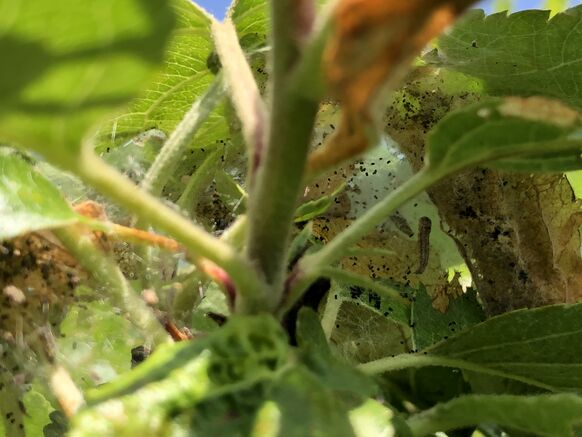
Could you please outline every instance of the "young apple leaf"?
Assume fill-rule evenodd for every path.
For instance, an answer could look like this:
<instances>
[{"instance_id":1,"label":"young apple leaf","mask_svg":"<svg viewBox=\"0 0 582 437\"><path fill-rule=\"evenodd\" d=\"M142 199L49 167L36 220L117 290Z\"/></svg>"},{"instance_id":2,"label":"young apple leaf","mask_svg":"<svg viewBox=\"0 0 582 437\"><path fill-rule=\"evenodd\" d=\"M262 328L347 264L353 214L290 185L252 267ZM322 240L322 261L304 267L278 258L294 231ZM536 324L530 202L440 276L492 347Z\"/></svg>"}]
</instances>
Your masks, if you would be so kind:
<instances>
[{"instance_id":1,"label":"young apple leaf","mask_svg":"<svg viewBox=\"0 0 582 437\"><path fill-rule=\"evenodd\" d=\"M567 160L566 169L582 168L582 122L577 112L555 100L536 97L528 98L509 97L498 100L491 100L479 103L454 111L441 120L428 136L428 163L429 169L449 174L470 166L481 165L495 166L498 160L506 167L510 166L514 159L519 160L521 170L532 170L542 168L553 171L562 171L561 165ZM544 158L542 164L538 161L540 157Z\"/></svg>"},{"instance_id":2,"label":"young apple leaf","mask_svg":"<svg viewBox=\"0 0 582 437\"><path fill-rule=\"evenodd\" d=\"M67 225L77 222L79 217L52 184L33 169L31 165L16 153L12 153L7 150L0 150L0 240L12 238L30 232Z\"/></svg>"},{"instance_id":3,"label":"young apple leaf","mask_svg":"<svg viewBox=\"0 0 582 437\"><path fill-rule=\"evenodd\" d=\"M425 350L429 356L445 357L477 364L489 369L504 373L506 377L526 378L532 381L560 390L579 390L582 386L582 363L580 359L582 355L582 330L579 323L582 316L582 303L572 305L557 305L511 312L490 319L469 329L458 335Z\"/></svg>"},{"instance_id":4,"label":"young apple leaf","mask_svg":"<svg viewBox=\"0 0 582 437\"><path fill-rule=\"evenodd\" d=\"M439 43L439 64L480 78L486 83L487 91L493 95L519 95L523 96L540 95L557 98L575 107L582 108L582 71L580 64L582 57L582 32L580 28L582 21L582 4L558 14L548 21L550 11L534 10L521 11L507 16L505 12L495 14L485 17L483 11L477 10L469 12L463 19L458 22L450 33L441 37Z\"/></svg>"},{"instance_id":5,"label":"young apple leaf","mask_svg":"<svg viewBox=\"0 0 582 437\"><path fill-rule=\"evenodd\" d=\"M489 423L493 423L511 430L517 430L541 436L552 437L569 437L573 435L573 426L582 424L582 397L572 394L557 394L555 395L523 396L497 395L472 395L461 397L439 405L410 417L407 422L413 434L418 436L425 435Z\"/></svg>"},{"instance_id":6,"label":"young apple leaf","mask_svg":"<svg viewBox=\"0 0 582 437\"><path fill-rule=\"evenodd\" d=\"M168 36L174 24L174 16L168 2L161 0L105 0L92 5L72 0L14 2L10 0L1 0L0 5L0 51L4 55L0 76L0 137L3 141L41 153L52 162L67 168L74 168L88 130L101 119L134 97L148 79L162 57Z\"/></svg>"}]
</instances>

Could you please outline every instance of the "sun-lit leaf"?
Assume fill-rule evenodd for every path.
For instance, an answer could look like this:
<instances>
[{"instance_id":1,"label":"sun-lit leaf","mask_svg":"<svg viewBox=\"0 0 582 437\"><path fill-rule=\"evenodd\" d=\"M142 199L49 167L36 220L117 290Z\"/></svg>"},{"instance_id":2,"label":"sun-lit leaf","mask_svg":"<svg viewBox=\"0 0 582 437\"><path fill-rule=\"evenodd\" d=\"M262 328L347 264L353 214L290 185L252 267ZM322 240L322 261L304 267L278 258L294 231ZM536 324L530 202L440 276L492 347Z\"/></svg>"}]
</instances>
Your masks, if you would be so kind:
<instances>
[{"instance_id":1,"label":"sun-lit leaf","mask_svg":"<svg viewBox=\"0 0 582 437\"><path fill-rule=\"evenodd\" d=\"M49 415L54 417L54 408L48 400L39 392L33 389L24 395L22 401L27 412L32 412L35 414L26 414L24 424L27 436L34 437L45 437L44 431L45 427L51 423Z\"/></svg>"},{"instance_id":2,"label":"sun-lit leaf","mask_svg":"<svg viewBox=\"0 0 582 437\"><path fill-rule=\"evenodd\" d=\"M437 405L431 409L414 415L406 421L414 435L425 435L489 423L496 424L508 429L521 431L547 437L572 437L574 431L573 426L582 424L582 397L572 394L556 394L557 395L523 396L497 395L474 395L461 397L444 404Z\"/></svg>"},{"instance_id":3,"label":"sun-lit leaf","mask_svg":"<svg viewBox=\"0 0 582 437\"><path fill-rule=\"evenodd\" d=\"M235 24L239 37L243 39L249 35L265 36L269 25L269 14L267 1L259 0L236 0L228 13Z\"/></svg>"},{"instance_id":4,"label":"sun-lit leaf","mask_svg":"<svg viewBox=\"0 0 582 437\"><path fill-rule=\"evenodd\" d=\"M213 81L215 76L209 64L209 60L213 47L210 30L211 18L189 0L172 0L170 3L177 16L177 25L169 40L162 66L155 75L152 84L140 93L137 99L133 100L126 111L101 127L96 138L97 151L106 152L151 129L160 130L168 136L178 124L197 98L201 97ZM224 119L224 106L219 106L209 117L205 124L199 128L193 141L197 148L214 146L216 141L227 136L228 126Z\"/></svg>"},{"instance_id":5,"label":"sun-lit leaf","mask_svg":"<svg viewBox=\"0 0 582 437\"><path fill-rule=\"evenodd\" d=\"M396 435L392 421L394 414L391 410L381 403L375 400L369 399L366 402L349 412L350 421L356 437L380 436L391 437Z\"/></svg>"},{"instance_id":6,"label":"sun-lit leaf","mask_svg":"<svg viewBox=\"0 0 582 437\"><path fill-rule=\"evenodd\" d=\"M577 6L549 19L550 11L534 10L521 11L507 16L505 12L485 16L483 11L477 10L467 13L463 19L455 25L450 33L440 37L438 64L478 77L484 81L488 92L494 95L519 95L523 96L540 95L557 98L578 108L582 108L582 71L579 67L582 57L582 32L580 28L582 21L582 6Z\"/></svg>"},{"instance_id":7,"label":"sun-lit leaf","mask_svg":"<svg viewBox=\"0 0 582 437\"><path fill-rule=\"evenodd\" d=\"M167 2L163 0L144 1L140 0L107 0L90 5L72 0L14 2L3 0L0 4L0 50L3 54L3 66L0 72L0 139L18 146L29 148L45 156L53 162L68 168L74 168L89 129L113 111L125 104L139 92L161 60L168 35L174 24L174 16Z\"/></svg>"},{"instance_id":8,"label":"sun-lit leaf","mask_svg":"<svg viewBox=\"0 0 582 437\"><path fill-rule=\"evenodd\" d=\"M582 199L582 170L577 171L569 173L567 176L570 183L575 194L578 199Z\"/></svg>"},{"instance_id":9,"label":"sun-lit leaf","mask_svg":"<svg viewBox=\"0 0 582 437\"><path fill-rule=\"evenodd\" d=\"M12 238L29 232L71 224L77 222L79 218L55 187L35 170L24 158L6 149L0 149L0 239Z\"/></svg>"}]
</instances>

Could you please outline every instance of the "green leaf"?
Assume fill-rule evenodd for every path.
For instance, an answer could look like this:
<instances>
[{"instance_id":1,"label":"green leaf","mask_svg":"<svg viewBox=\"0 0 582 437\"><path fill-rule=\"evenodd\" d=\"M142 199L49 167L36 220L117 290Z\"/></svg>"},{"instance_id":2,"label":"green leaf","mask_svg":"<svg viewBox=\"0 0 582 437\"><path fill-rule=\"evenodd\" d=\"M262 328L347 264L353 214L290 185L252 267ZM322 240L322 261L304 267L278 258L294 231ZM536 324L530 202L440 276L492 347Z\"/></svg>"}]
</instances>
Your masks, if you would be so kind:
<instances>
[{"instance_id":1,"label":"green leaf","mask_svg":"<svg viewBox=\"0 0 582 437\"><path fill-rule=\"evenodd\" d=\"M408 389L411 397L407 399L420 409L429 408L439 403L448 401L467 393L470 393L472 388L466 381L466 374L457 369L451 368L432 366L416 369L410 369L406 372L400 374L403 378L406 374L408 385L403 387ZM392 375L394 379L398 377L396 375Z\"/></svg>"},{"instance_id":2,"label":"green leaf","mask_svg":"<svg viewBox=\"0 0 582 437\"><path fill-rule=\"evenodd\" d=\"M582 6L577 6L555 16L548 22L550 11L532 10L523 11L507 16L504 12L485 17L483 11L478 10L470 11L463 19L458 22L450 33L441 37L439 42L440 64L445 66L480 78L485 82L488 92L494 95L519 95L523 96L540 95L557 98L582 109L582 89L579 85L582 81L582 70L579 65L582 60L582 33L578 30L582 22Z\"/></svg>"},{"instance_id":3,"label":"green leaf","mask_svg":"<svg viewBox=\"0 0 582 437\"><path fill-rule=\"evenodd\" d=\"M341 392L348 392L367 397L372 396L376 391L375 384L367 377L351 366L332 355L318 317L317 313L308 307L304 307L298 312L297 325L297 342L302 352L303 360L309 369L317 375L321 381L329 388Z\"/></svg>"},{"instance_id":4,"label":"green leaf","mask_svg":"<svg viewBox=\"0 0 582 437\"><path fill-rule=\"evenodd\" d=\"M361 405L349 412L349 418L355 434L358 437L381 436L401 435L396 433L392 421L394 415L391 410L381 403L375 400L369 399Z\"/></svg>"},{"instance_id":5,"label":"green leaf","mask_svg":"<svg viewBox=\"0 0 582 437\"><path fill-rule=\"evenodd\" d=\"M170 135L152 164L140 185L144 190L148 191L154 195L159 196L179 165L183 161L189 146L196 133L203 125L222 98L224 93L224 88L222 82L222 78L219 74L200 98L196 100Z\"/></svg>"},{"instance_id":6,"label":"green leaf","mask_svg":"<svg viewBox=\"0 0 582 437\"><path fill-rule=\"evenodd\" d=\"M447 340L426 349L420 354L404 354L376 360L359 366L366 374L375 374L407 368L415 368L435 365L456 368L514 380L549 391L579 391L582 387L582 344L581 340L582 333L579 322L582 315L582 303L571 305L556 305L515 311L492 318L469 329Z\"/></svg>"},{"instance_id":7,"label":"green leaf","mask_svg":"<svg viewBox=\"0 0 582 437\"><path fill-rule=\"evenodd\" d=\"M424 350L427 347L442 340L450 337L477 323L482 322L485 318L484 312L477 300L476 292L471 289L466 293L456 298L450 299L448 309L444 314L434 309L432 305L432 301L425 288L420 286L420 289L416 292L411 304L411 322L414 348L418 351Z\"/></svg>"},{"instance_id":8,"label":"green leaf","mask_svg":"<svg viewBox=\"0 0 582 437\"><path fill-rule=\"evenodd\" d=\"M298 207L295 213L295 222L302 222L311 220L322 215L332 206L335 199L345 188L346 184L342 183L330 194L321 197L317 199L306 202Z\"/></svg>"},{"instance_id":9,"label":"green leaf","mask_svg":"<svg viewBox=\"0 0 582 437\"><path fill-rule=\"evenodd\" d=\"M268 5L264 0L236 0L231 8L229 14L237 29L237 33L241 39L245 38L249 39L249 35L266 36L270 23Z\"/></svg>"},{"instance_id":10,"label":"green leaf","mask_svg":"<svg viewBox=\"0 0 582 437\"><path fill-rule=\"evenodd\" d=\"M228 172L221 170L216 172L214 179L216 188L224 204L232 211L238 213L244 213L246 209L248 195L242 186Z\"/></svg>"},{"instance_id":11,"label":"green leaf","mask_svg":"<svg viewBox=\"0 0 582 437\"><path fill-rule=\"evenodd\" d=\"M307 222L301 231L296 234L292 240L288 250L287 260L287 264L290 265L298 260L300 256L308 250L309 246L309 240L312 236L313 229L312 222Z\"/></svg>"},{"instance_id":12,"label":"green leaf","mask_svg":"<svg viewBox=\"0 0 582 437\"><path fill-rule=\"evenodd\" d=\"M153 163L167 138L163 132L156 129L151 129L133 138L121 146L110 151L104 158L107 163L111 165L131 179L136 184L140 183L145 177L147 168Z\"/></svg>"},{"instance_id":13,"label":"green leaf","mask_svg":"<svg viewBox=\"0 0 582 437\"><path fill-rule=\"evenodd\" d=\"M234 316L219 330L201 339L162 345L147 360L119 379L95 390L89 400L89 405L74 417L72 436L91 435L127 435L130 430L135 435L175 435L168 432L167 427L173 426L176 417L183 413L193 417L194 427L205 421L204 427L222 426L219 419L226 422L222 412L237 411L246 421L250 416L244 414L263 401L266 387L283 374L289 359L288 340L279 322L269 315L257 316ZM112 408L124 414L106 414ZM205 427L200 434L208 435Z\"/></svg>"},{"instance_id":14,"label":"green leaf","mask_svg":"<svg viewBox=\"0 0 582 437\"><path fill-rule=\"evenodd\" d=\"M304 307L299 310L297 321L297 339L299 347L310 353L314 353L321 357L327 359L332 356L328 345L317 314L315 311L308 307Z\"/></svg>"},{"instance_id":15,"label":"green leaf","mask_svg":"<svg viewBox=\"0 0 582 437\"><path fill-rule=\"evenodd\" d=\"M107 115L134 97L144 85L162 58L167 38L174 24L174 15L166 0L105 0L92 5L72 0L58 0L52 1L34 0L18 3L2 0L0 4L0 50L3 54L3 66L0 72L0 137L3 141L31 149L46 156L51 161L67 168L74 168L88 130Z\"/></svg>"},{"instance_id":16,"label":"green leaf","mask_svg":"<svg viewBox=\"0 0 582 437\"><path fill-rule=\"evenodd\" d=\"M556 394L558 395L522 396L498 395L475 395L462 397L412 416L407 422L414 436L420 436L487 423L493 423L511 429L532 433L539 436L556 437L569 437L573 435L573 427L582 423L582 397L571 394Z\"/></svg>"},{"instance_id":17,"label":"green leaf","mask_svg":"<svg viewBox=\"0 0 582 437\"><path fill-rule=\"evenodd\" d=\"M177 435L169 432L174 418L184 409L191 408L201 401L206 394L214 388L209 376L210 357L211 353L207 351L182 363L180 367L174 367L168 370L166 379L154 380L132 393L92 406L84 408L75 415L72 421L72 429L68 435L75 437L98 435L103 436L132 435ZM108 414L115 410L118 414Z\"/></svg>"},{"instance_id":18,"label":"green leaf","mask_svg":"<svg viewBox=\"0 0 582 437\"><path fill-rule=\"evenodd\" d=\"M270 398L274 401L281 413L280 426L280 435L301 437L305 436L326 435L353 437L354 433L351 427L346 406L326 387L314 376L302 367L297 366L284 374L273 389Z\"/></svg>"},{"instance_id":19,"label":"green leaf","mask_svg":"<svg viewBox=\"0 0 582 437\"><path fill-rule=\"evenodd\" d=\"M219 326L207 315L210 313L219 314L228 317L230 313L224 291L214 282L210 282L204 291L204 295L201 301L192 312L191 321L191 327L194 331L205 332L211 332L216 330Z\"/></svg>"},{"instance_id":20,"label":"green leaf","mask_svg":"<svg viewBox=\"0 0 582 437\"><path fill-rule=\"evenodd\" d=\"M229 15L236 25L238 31L237 33L242 37L253 33L265 35L269 28L270 24L268 3L263 0L235 0L229 11ZM316 0L317 6L320 7L330 0Z\"/></svg>"},{"instance_id":21,"label":"green leaf","mask_svg":"<svg viewBox=\"0 0 582 437\"><path fill-rule=\"evenodd\" d=\"M78 221L79 217L51 183L33 169L31 165L20 156L5 149L0 149L0 240L11 238L34 231L68 225Z\"/></svg>"},{"instance_id":22,"label":"green leaf","mask_svg":"<svg viewBox=\"0 0 582 437\"><path fill-rule=\"evenodd\" d=\"M487 164L487 166L496 169L510 171L517 171L530 173L535 172L568 172L578 170L582 168L582 160L580 155L567 152L563 153L535 155L524 159L514 158L504 159Z\"/></svg>"},{"instance_id":23,"label":"green leaf","mask_svg":"<svg viewBox=\"0 0 582 437\"><path fill-rule=\"evenodd\" d=\"M209 65L209 60L213 47L210 30L211 18L194 4L187 0L171 0L170 3L177 16L177 24L169 41L162 66L158 71L151 85L141 92L138 98L132 101L127 111L119 115L101 127L96 140L97 150L104 153L151 129L157 129L169 136L191 107L193 103L205 93L215 77ZM208 119L197 131L194 140L197 148L214 146L218 139L228 136L228 126L224 118L224 106L220 104L217 109L211 113Z\"/></svg>"},{"instance_id":24,"label":"green leaf","mask_svg":"<svg viewBox=\"0 0 582 437\"><path fill-rule=\"evenodd\" d=\"M582 168L582 125L579 114L568 107L554 100L533 97L524 99L510 98L493 100L471 105L451 113L441 120L428 136L428 168L448 175L463 168L482 164L493 166L499 164L506 168L511 166L512 160L519 160L520 169L556 171L570 170L574 168Z\"/></svg>"},{"instance_id":25,"label":"green leaf","mask_svg":"<svg viewBox=\"0 0 582 437\"><path fill-rule=\"evenodd\" d=\"M458 335L425 350L426 354L478 364L486 368L504 373L506 377L526 378L534 382L561 390L580 390L582 386L582 330L579 325L582 315L582 303L573 305L559 305L514 311L490 319Z\"/></svg>"},{"instance_id":26,"label":"green leaf","mask_svg":"<svg viewBox=\"0 0 582 437\"><path fill-rule=\"evenodd\" d=\"M578 199L582 199L582 171L575 171L577 172L572 172L567 175L569 181L571 185L575 195Z\"/></svg>"},{"instance_id":27,"label":"green leaf","mask_svg":"<svg viewBox=\"0 0 582 437\"><path fill-rule=\"evenodd\" d=\"M43 430L51 421L49 415L55 410L51 403L40 393L34 389L25 393L22 399L26 412L24 424L26 432L26 436L31 437L45 437Z\"/></svg>"},{"instance_id":28,"label":"green leaf","mask_svg":"<svg viewBox=\"0 0 582 437\"><path fill-rule=\"evenodd\" d=\"M207 336L191 342L187 341L161 345L146 361L116 380L89 393L89 404L96 404L113 398L133 394L136 390L147 389L148 385L170 379L172 373L181 372L181 368L188 366L205 354L210 359L209 378L212 390L232 386L234 391L240 390L242 385L248 383L247 387L260 379L272 377L287 359L288 343L286 336L280 324L268 314L261 316L234 316L220 329ZM188 390L188 388L181 388L178 390ZM171 382L166 383L172 386Z\"/></svg>"}]
</instances>

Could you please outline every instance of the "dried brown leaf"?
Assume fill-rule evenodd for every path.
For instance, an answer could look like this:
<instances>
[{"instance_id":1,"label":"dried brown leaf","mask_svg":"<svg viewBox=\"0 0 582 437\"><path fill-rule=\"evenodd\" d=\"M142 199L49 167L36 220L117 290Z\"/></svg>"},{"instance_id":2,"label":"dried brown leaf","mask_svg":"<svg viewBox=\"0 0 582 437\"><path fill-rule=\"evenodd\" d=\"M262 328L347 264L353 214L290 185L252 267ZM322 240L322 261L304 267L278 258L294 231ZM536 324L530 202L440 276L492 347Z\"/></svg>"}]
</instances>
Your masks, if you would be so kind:
<instances>
[{"instance_id":1,"label":"dried brown leaf","mask_svg":"<svg viewBox=\"0 0 582 437\"><path fill-rule=\"evenodd\" d=\"M341 103L343 110L342 121L338 130L324 146L312 154L309 161L309 170L315 174L365 150L376 130L374 120L373 107L385 89L393 89L402 80L409 69L411 60L436 36L448 26L468 7L472 4L474 0L341 0L333 13L333 31L324 53L324 67L325 75L333 96Z\"/></svg>"}]
</instances>

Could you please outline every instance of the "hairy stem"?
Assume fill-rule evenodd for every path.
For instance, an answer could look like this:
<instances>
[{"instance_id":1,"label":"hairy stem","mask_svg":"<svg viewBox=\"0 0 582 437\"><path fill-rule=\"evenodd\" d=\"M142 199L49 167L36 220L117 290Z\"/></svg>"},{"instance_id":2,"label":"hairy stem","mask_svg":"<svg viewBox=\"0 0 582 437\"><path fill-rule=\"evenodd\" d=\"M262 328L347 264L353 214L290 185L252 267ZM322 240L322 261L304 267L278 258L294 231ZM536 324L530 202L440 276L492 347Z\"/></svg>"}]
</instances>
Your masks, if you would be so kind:
<instances>
[{"instance_id":1,"label":"hairy stem","mask_svg":"<svg viewBox=\"0 0 582 437\"><path fill-rule=\"evenodd\" d=\"M193 104L165 143L153 164L149 169L142 182L141 187L155 195L159 195L172 175L175 168L184 154L196 132L205 121L216 106L224 94L224 89L222 81L222 76L218 75L210 86L202 96L197 100Z\"/></svg>"},{"instance_id":2,"label":"hairy stem","mask_svg":"<svg viewBox=\"0 0 582 437\"><path fill-rule=\"evenodd\" d=\"M318 105L315 101L300 96L298 92L290 86L290 75L298 59L299 51L294 35L293 18L296 14L297 0L272 0L271 11L273 25L272 91L271 120L267 146L260 158L258 171L249 202L249 226L248 255L271 287L271 294L267 297L273 309L278 303L281 295L287 248L295 209L302 186L305 164Z\"/></svg>"},{"instance_id":3,"label":"hairy stem","mask_svg":"<svg viewBox=\"0 0 582 437\"><path fill-rule=\"evenodd\" d=\"M235 285L237 293L237 310L245 312L250 311L259 311L264 309L261 297L264 293L265 286L258 278L247 261L234 251L232 247L219 239L211 235L150 194L140 189L124 176L91 153L86 153L81 160L77 172L85 182L92 186L136 215L141 220L149 223L170 235L194 255L209 259L227 272Z\"/></svg>"},{"instance_id":4,"label":"hairy stem","mask_svg":"<svg viewBox=\"0 0 582 437\"><path fill-rule=\"evenodd\" d=\"M554 387L526 377L523 377L487 367L479 364L463 360L439 356L419 354L403 354L393 357L388 357L358 365L359 370L370 375L375 375L387 372L411 368L417 368L429 366L437 366L457 368L464 370L472 371L499 377L511 379L530 385L542 388L549 391L557 391Z\"/></svg>"}]
</instances>

